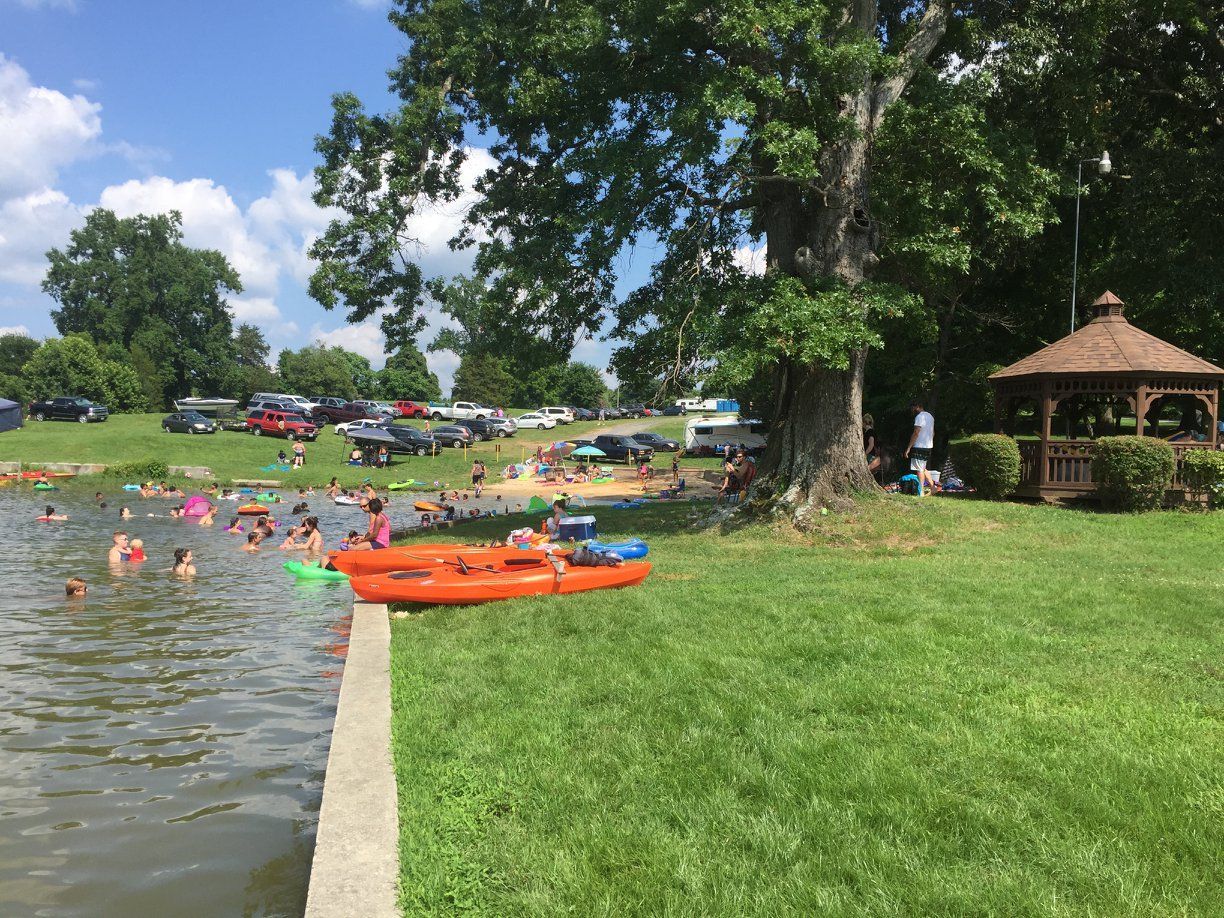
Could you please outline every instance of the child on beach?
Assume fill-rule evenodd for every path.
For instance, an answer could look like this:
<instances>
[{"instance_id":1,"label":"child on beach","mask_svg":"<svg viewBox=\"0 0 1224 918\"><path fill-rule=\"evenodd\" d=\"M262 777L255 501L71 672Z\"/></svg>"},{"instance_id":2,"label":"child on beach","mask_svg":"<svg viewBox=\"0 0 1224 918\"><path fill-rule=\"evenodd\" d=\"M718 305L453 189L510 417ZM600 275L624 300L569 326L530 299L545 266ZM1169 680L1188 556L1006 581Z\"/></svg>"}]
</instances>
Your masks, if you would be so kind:
<instances>
[{"instance_id":1,"label":"child on beach","mask_svg":"<svg viewBox=\"0 0 1224 918\"><path fill-rule=\"evenodd\" d=\"M148 559L143 549L143 539L136 538L130 541L131 552L128 560L131 562L142 562Z\"/></svg>"}]
</instances>

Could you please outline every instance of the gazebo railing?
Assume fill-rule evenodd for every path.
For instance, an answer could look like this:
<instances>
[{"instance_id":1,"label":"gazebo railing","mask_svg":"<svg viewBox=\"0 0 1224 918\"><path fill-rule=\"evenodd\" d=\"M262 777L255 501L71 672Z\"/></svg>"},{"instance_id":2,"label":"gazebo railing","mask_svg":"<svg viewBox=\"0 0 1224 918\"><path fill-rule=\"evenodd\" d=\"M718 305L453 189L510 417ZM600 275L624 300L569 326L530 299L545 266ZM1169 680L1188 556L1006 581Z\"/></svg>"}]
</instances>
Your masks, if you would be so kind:
<instances>
[{"instance_id":1,"label":"gazebo railing","mask_svg":"<svg viewBox=\"0 0 1224 918\"><path fill-rule=\"evenodd\" d=\"M1068 491L1092 491L1095 487L1091 474L1092 440L1051 440L1045 446L1038 440L1023 440L1018 443L1021 461L1020 486L1046 486ZM1213 447L1208 443L1174 443L1175 470L1170 489L1182 491L1185 487L1182 476L1184 458L1190 451ZM1040 480L1044 464L1045 481Z\"/></svg>"}]
</instances>

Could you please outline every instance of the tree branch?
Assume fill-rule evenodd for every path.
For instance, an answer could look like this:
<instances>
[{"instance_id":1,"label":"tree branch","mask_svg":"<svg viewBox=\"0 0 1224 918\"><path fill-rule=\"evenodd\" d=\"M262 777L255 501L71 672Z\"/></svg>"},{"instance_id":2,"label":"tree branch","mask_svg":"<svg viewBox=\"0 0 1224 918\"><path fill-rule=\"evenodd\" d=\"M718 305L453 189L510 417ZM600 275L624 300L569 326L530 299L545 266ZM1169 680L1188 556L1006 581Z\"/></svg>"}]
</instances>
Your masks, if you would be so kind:
<instances>
[{"instance_id":1,"label":"tree branch","mask_svg":"<svg viewBox=\"0 0 1224 918\"><path fill-rule=\"evenodd\" d=\"M876 82L873 94L871 112L871 125L873 129L878 128L883 118L885 110L898 99L912 80L920 67L934 51L946 32L950 13L950 0L929 0L927 8L918 25L917 30L899 54L896 70Z\"/></svg>"}]
</instances>

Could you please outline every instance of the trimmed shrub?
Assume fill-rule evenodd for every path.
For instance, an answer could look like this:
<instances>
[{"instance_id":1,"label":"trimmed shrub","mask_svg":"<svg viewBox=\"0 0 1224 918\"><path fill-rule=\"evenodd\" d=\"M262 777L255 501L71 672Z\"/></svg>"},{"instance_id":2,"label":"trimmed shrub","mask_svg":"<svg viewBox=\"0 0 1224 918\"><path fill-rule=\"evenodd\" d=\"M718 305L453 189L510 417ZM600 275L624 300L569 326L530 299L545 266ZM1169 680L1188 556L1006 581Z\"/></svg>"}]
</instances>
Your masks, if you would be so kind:
<instances>
[{"instance_id":1,"label":"trimmed shrub","mask_svg":"<svg viewBox=\"0 0 1224 918\"><path fill-rule=\"evenodd\" d=\"M1224 452L1204 448L1187 451L1184 457L1182 467L1182 479L1195 497L1200 500L1206 499L1207 504L1214 510L1224 506Z\"/></svg>"},{"instance_id":2,"label":"trimmed shrub","mask_svg":"<svg viewBox=\"0 0 1224 918\"><path fill-rule=\"evenodd\" d=\"M168 477L168 467L166 461L155 459L146 459L113 464L107 466L107 474L118 478L122 478L131 483L138 483L153 480L161 481Z\"/></svg>"},{"instance_id":3,"label":"trimmed shrub","mask_svg":"<svg viewBox=\"0 0 1224 918\"><path fill-rule=\"evenodd\" d=\"M984 499L1002 500L1015 490L1020 480L1020 453L1016 441L1010 437L998 434L978 434L950 445L949 453L958 475Z\"/></svg>"},{"instance_id":4,"label":"trimmed shrub","mask_svg":"<svg viewBox=\"0 0 1224 918\"><path fill-rule=\"evenodd\" d=\"M1127 512L1137 512L1159 508L1174 473L1175 463L1173 448L1163 440L1136 436L1102 437L1094 442L1091 473L1104 506L1109 509Z\"/></svg>"}]
</instances>

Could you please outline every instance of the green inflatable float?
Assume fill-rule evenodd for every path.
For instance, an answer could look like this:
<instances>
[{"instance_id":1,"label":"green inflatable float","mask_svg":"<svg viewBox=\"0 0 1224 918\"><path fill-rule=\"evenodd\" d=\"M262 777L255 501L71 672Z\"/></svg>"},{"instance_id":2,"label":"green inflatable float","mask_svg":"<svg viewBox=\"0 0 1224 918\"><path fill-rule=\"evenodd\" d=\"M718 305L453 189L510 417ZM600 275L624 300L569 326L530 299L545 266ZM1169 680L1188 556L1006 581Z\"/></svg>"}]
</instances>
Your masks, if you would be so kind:
<instances>
[{"instance_id":1,"label":"green inflatable float","mask_svg":"<svg viewBox=\"0 0 1224 918\"><path fill-rule=\"evenodd\" d=\"M331 581L346 581L350 578L342 572L323 568L319 563L306 563L298 561L287 561L282 566L297 579Z\"/></svg>"},{"instance_id":2,"label":"green inflatable float","mask_svg":"<svg viewBox=\"0 0 1224 918\"><path fill-rule=\"evenodd\" d=\"M386 486L389 491L405 490L411 488L416 482L412 478L405 481L392 483Z\"/></svg>"}]
</instances>

